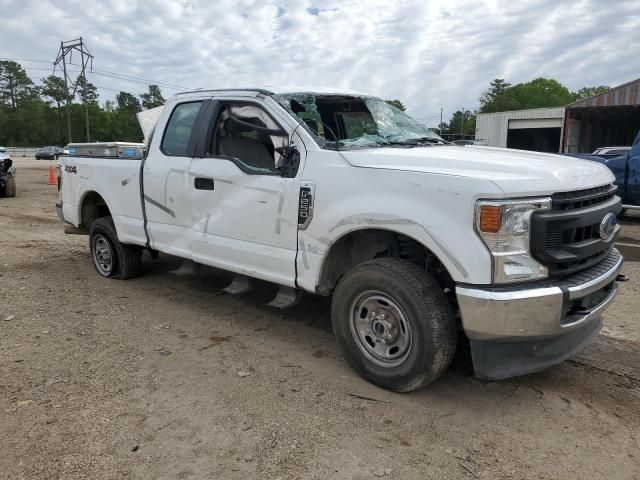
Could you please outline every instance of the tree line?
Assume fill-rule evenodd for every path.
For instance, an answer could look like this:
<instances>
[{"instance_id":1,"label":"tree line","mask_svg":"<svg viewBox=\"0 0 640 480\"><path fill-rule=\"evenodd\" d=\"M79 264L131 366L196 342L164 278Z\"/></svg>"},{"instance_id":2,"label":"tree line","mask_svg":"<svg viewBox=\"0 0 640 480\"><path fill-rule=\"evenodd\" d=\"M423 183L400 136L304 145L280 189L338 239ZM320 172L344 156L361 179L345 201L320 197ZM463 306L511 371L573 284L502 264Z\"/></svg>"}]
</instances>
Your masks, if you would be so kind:
<instances>
[{"instance_id":1,"label":"tree line","mask_svg":"<svg viewBox=\"0 0 640 480\"><path fill-rule=\"evenodd\" d=\"M476 111L460 110L454 112L449 122L440 124L439 128L442 134L449 138L460 138L471 137L475 136L476 114L550 107L563 107L580 99L607 92L610 88L606 86L584 87L573 93L558 81L541 77L531 81L513 85L500 78L492 80L488 89L484 91L479 99L480 106Z\"/></svg>"},{"instance_id":2,"label":"tree line","mask_svg":"<svg viewBox=\"0 0 640 480\"><path fill-rule=\"evenodd\" d=\"M63 146L68 143L66 108L67 95L63 78L53 75L40 79L40 84L36 85L19 63L12 61L0 61L0 145L6 146L37 147L47 145ZM117 94L114 101L108 100L100 104L96 86L81 75L76 80L75 94L70 90L70 114L72 139L76 142L86 142L85 119L85 101L88 111L91 137L91 141L142 141L143 136L136 118L136 113L144 109L153 108L164 104L165 100L158 85L149 85L147 92L137 96L129 92L121 91Z\"/></svg>"},{"instance_id":3,"label":"tree line","mask_svg":"<svg viewBox=\"0 0 640 480\"><path fill-rule=\"evenodd\" d=\"M12 61L0 61L0 145L29 147L48 145L64 145L68 143L66 116L66 94L64 80L52 74L41 79L37 86L19 63ZM149 85L147 92L138 96L121 90L113 100L108 100L100 104L96 86L81 75L77 78L75 93L71 99L70 108L72 139L77 142L86 141L84 102L88 107L91 136L91 141L142 141L142 134L136 118L136 112L165 104L165 100L158 85ZM481 94L478 110L459 110L453 113L449 121L438 125L439 132L448 139L471 137L475 135L476 114L546 107L562 107L579 99L609 91L608 86L584 87L573 93L555 79L539 78L530 81L513 85L502 79L498 78L491 81L488 89ZM386 101L404 111L404 106L398 99Z\"/></svg>"}]
</instances>

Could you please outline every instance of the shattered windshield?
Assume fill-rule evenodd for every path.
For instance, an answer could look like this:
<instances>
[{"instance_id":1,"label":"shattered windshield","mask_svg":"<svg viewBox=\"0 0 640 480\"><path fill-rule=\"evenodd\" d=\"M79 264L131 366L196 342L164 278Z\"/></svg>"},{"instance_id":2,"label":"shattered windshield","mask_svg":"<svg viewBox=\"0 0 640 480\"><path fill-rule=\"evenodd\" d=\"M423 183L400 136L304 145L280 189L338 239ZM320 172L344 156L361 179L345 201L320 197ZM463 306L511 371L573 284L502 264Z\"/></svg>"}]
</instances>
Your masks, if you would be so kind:
<instances>
[{"instance_id":1,"label":"shattered windshield","mask_svg":"<svg viewBox=\"0 0 640 480\"><path fill-rule=\"evenodd\" d=\"M304 126L312 133L322 148L335 149L345 149L368 148L383 146L417 146L447 143L430 129L416 121L400 110L377 98L346 95L320 95L310 94L291 94L275 95L274 98L299 120L303 122Z\"/></svg>"}]
</instances>

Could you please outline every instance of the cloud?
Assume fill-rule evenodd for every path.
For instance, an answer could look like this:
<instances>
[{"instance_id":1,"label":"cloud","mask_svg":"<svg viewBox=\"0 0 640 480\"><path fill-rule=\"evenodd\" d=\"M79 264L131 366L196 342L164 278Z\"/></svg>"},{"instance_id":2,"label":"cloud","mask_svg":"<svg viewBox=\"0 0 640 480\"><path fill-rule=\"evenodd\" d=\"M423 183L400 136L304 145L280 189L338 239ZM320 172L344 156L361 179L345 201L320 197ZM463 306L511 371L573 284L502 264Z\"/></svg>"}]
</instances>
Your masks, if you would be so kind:
<instances>
[{"instance_id":1,"label":"cloud","mask_svg":"<svg viewBox=\"0 0 640 480\"><path fill-rule=\"evenodd\" d=\"M514 83L541 76L552 77L574 90L584 86L604 84L615 85L637 78L640 71L640 18L635 1L609 3L596 0L572 1L570 8L556 0L522 2L489 0L483 3L463 0L433 1L320 1L186 0L114 0L107 2L76 0L0 0L0 56L33 60L54 60L60 41L82 36L95 56L94 67L190 88L271 85L331 86L359 90L386 98L399 98L414 116L433 126L437 123L441 106L447 115L462 107L476 109L479 97L492 78L500 77ZM100 87L101 98L112 98L118 89L141 93L147 86L93 74L88 78ZM48 74L46 63L23 62L35 80ZM165 87L164 94L176 92Z\"/></svg>"}]
</instances>

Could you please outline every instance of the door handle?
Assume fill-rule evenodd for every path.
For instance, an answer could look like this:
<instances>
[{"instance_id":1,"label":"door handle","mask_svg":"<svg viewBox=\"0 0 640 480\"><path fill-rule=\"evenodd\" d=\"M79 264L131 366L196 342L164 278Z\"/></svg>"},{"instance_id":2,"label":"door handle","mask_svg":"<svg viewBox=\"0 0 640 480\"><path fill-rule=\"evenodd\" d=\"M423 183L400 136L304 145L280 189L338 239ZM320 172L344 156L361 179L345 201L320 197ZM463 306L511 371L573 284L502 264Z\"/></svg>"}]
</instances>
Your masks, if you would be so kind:
<instances>
[{"instance_id":1,"label":"door handle","mask_svg":"<svg viewBox=\"0 0 640 480\"><path fill-rule=\"evenodd\" d=\"M204 190L214 190L214 182L213 178L203 177L196 177L194 180L194 185L195 189Z\"/></svg>"}]
</instances>

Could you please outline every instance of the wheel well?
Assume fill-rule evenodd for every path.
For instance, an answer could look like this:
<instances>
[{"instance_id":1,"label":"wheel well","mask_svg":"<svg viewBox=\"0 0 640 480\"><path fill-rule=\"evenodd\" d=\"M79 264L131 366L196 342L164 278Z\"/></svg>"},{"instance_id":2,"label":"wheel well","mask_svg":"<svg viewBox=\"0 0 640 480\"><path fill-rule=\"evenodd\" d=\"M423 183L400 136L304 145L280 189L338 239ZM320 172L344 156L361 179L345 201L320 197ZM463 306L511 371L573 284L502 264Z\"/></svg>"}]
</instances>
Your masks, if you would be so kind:
<instances>
[{"instance_id":1,"label":"wheel well","mask_svg":"<svg viewBox=\"0 0 640 480\"><path fill-rule=\"evenodd\" d=\"M93 222L97 219L103 217L110 216L111 214L107 205L103 198L97 193L92 191L86 195L83 201L80 213L80 222L79 229L88 232Z\"/></svg>"},{"instance_id":2,"label":"wheel well","mask_svg":"<svg viewBox=\"0 0 640 480\"><path fill-rule=\"evenodd\" d=\"M405 235L391 231L374 229L365 229L352 232L342 237L332 245L323 265L317 292L322 295L328 295L336 286L341 277L357 264L380 257L389 257L406 259L418 265L433 275L444 289L453 289L454 283L450 275L442 263L432 252L419 242Z\"/></svg>"}]
</instances>

